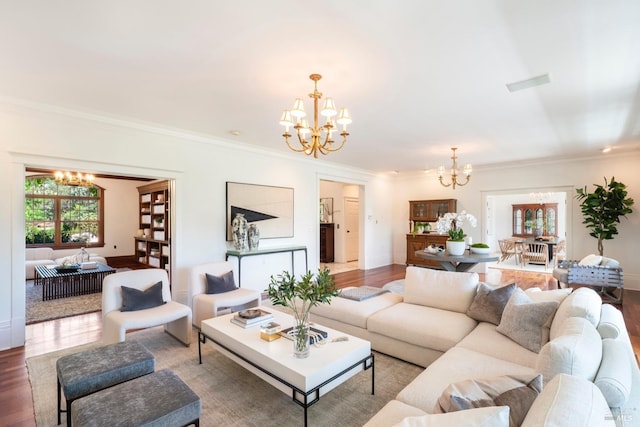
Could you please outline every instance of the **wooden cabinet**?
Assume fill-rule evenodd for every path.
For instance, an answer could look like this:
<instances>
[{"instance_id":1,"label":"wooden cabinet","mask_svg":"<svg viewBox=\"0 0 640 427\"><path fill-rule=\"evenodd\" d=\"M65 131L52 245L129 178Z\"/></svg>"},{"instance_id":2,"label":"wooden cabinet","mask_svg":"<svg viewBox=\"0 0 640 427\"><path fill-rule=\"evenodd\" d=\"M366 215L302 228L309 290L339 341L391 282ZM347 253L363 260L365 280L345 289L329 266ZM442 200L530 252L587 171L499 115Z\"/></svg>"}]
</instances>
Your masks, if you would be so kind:
<instances>
[{"instance_id":1,"label":"wooden cabinet","mask_svg":"<svg viewBox=\"0 0 640 427\"><path fill-rule=\"evenodd\" d=\"M416 223L430 222L436 222L439 217L449 212L456 212L457 207L457 203L456 199L439 199L437 200L429 200L409 201L410 206L409 219L409 230L412 234L407 234L406 239L407 250L406 259L407 265L414 265L441 268L437 262L429 261L415 256L415 252L424 249L432 244L439 246L445 246L448 235L444 235L436 234L434 231L426 233L413 233Z\"/></svg>"},{"instance_id":2,"label":"wooden cabinet","mask_svg":"<svg viewBox=\"0 0 640 427\"><path fill-rule=\"evenodd\" d=\"M436 262L423 259L415 256L415 252L423 250L428 246L435 244L438 246L445 246L449 235L443 235L431 233L426 233L422 234L407 234L406 239L407 248L406 265L413 265L430 267L441 268L440 264Z\"/></svg>"},{"instance_id":3,"label":"wooden cabinet","mask_svg":"<svg viewBox=\"0 0 640 427\"><path fill-rule=\"evenodd\" d=\"M169 270L171 265L170 258L170 195L168 181L160 181L138 187L139 197L139 229L143 231L143 236L135 236L135 251L137 260L141 263L154 267Z\"/></svg>"},{"instance_id":4,"label":"wooden cabinet","mask_svg":"<svg viewBox=\"0 0 640 427\"><path fill-rule=\"evenodd\" d=\"M409 223L409 231L413 231L413 228L416 222L436 222L441 215L450 212L456 212L456 207L457 203L456 199L442 199L440 200L430 200L410 201Z\"/></svg>"},{"instance_id":5,"label":"wooden cabinet","mask_svg":"<svg viewBox=\"0 0 640 427\"><path fill-rule=\"evenodd\" d=\"M512 232L513 236L522 237L537 237L542 235L549 236L557 236L558 231L557 226L558 214L557 203L546 203L541 204L516 204L512 205Z\"/></svg>"},{"instance_id":6,"label":"wooden cabinet","mask_svg":"<svg viewBox=\"0 0 640 427\"><path fill-rule=\"evenodd\" d=\"M334 223L320 223L320 262L327 263L334 262Z\"/></svg>"}]
</instances>

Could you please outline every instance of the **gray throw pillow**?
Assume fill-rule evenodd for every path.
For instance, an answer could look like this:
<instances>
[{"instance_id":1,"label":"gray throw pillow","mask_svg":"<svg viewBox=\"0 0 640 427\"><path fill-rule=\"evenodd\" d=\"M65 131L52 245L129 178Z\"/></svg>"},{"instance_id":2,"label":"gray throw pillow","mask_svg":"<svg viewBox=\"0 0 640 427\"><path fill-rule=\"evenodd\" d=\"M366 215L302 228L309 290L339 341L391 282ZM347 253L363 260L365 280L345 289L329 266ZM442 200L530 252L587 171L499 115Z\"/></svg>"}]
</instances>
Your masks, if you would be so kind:
<instances>
[{"instance_id":1,"label":"gray throw pillow","mask_svg":"<svg viewBox=\"0 0 640 427\"><path fill-rule=\"evenodd\" d=\"M237 289L234 279L233 271L229 271L221 276L217 276L205 273L207 285L206 288L206 294L215 294L227 292Z\"/></svg>"},{"instance_id":2,"label":"gray throw pillow","mask_svg":"<svg viewBox=\"0 0 640 427\"><path fill-rule=\"evenodd\" d=\"M440 396L434 408L433 413L445 413L475 408L497 406L509 406L509 427L515 427L521 425L531 406L542 390L542 374L522 374L518 375L499 376L492 378L467 380L449 385Z\"/></svg>"},{"instance_id":3,"label":"gray throw pillow","mask_svg":"<svg viewBox=\"0 0 640 427\"><path fill-rule=\"evenodd\" d=\"M556 301L535 302L523 291L519 288L516 288L510 298L504 310L500 323L496 329L500 333L508 337L517 343L535 353L539 353L541 349L549 340L549 332L552 321L558 306Z\"/></svg>"},{"instance_id":4,"label":"gray throw pillow","mask_svg":"<svg viewBox=\"0 0 640 427\"><path fill-rule=\"evenodd\" d=\"M466 314L475 320L488 322L495 325L499 325L505 307L507 303L517 286L515 283L497 288L493 288L483 283L479 283L476 295L469 308Z\"/></svg>"},{"instance_id":5,"label":"gray throw pillow","mask_svg":"<svg viewBox=\"0 0 640 427\"><path fill-rule=\"evenodd\" d=\"M138 289L125 286L121 286L123 302L121 309L122 312L131 311L136 311L156 307L165 304L162 293L162 280L143 291Z\"/></svg>"}]
</instances>

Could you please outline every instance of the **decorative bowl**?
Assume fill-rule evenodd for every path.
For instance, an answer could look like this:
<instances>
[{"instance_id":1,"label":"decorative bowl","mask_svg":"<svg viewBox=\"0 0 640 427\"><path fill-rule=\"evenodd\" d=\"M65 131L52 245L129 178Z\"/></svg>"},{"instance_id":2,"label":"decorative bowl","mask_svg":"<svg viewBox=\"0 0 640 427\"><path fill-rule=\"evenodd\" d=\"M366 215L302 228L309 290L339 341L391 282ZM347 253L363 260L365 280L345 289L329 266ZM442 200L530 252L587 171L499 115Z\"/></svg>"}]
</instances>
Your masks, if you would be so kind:
<instances>
[{"instance_id":1,"label":"decorative bowl","mask_svg":"<svg viewBox=\"0 0 640 427\"><path fill-rule=\"evenodd\" d=\"M473 246L470 248L471 252L471 253L480 254L485 254L485 255L490 253L490 248L474 247Z\"/></svg>"},{"instance_id":2,"label":"decorative bowl","mask_svg":"<svg viewBox=\"0 0 640 427\"><path fill-rule=\"evenodd\" d=\"M59 273L65 273L76 272L80 267L80 265L76 264L71 264L67 265L60 265L55 267L55 270Z\"/></svg>"}]
</instances>

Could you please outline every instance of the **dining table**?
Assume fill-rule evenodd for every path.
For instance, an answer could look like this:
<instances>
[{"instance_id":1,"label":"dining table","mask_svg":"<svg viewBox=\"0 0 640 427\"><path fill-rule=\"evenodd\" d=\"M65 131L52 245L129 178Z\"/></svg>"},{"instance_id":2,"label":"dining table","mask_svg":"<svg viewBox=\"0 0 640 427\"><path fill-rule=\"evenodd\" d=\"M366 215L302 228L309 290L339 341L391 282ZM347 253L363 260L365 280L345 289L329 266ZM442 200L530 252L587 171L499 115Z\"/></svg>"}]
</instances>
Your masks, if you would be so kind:
<instances>
[{"instance_id":1,"label":"dining table","mask_svg":"<svg viewBox=\"0 0 640 427\"><path fill-rule=\"evenodd\" d=\"M462 255L451 255L445 252L433 253L427 252L424 250L420 250L415 252L416 257L432 261L438 262L443 269L452 272L465 272L482 262L493 262L498 261L499 256L495 254L480 254L472 253L468 250Z\"/></svg>"}]
</instances>

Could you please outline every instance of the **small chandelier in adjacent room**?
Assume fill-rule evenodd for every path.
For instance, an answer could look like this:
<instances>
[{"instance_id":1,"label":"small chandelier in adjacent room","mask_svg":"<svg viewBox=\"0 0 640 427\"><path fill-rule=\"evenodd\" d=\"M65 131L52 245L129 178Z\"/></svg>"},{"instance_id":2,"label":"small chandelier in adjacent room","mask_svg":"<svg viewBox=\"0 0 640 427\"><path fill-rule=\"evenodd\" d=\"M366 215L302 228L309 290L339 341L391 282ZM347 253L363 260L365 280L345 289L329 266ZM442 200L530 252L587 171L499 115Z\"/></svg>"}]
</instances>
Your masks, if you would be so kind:
<instances>
[{"instance_id":1,"label":"small chandelier in adjacent room","mask_svg":"<svg viewBox=\"0 0 640 427\"><path fill-rule=\"evenodd\" d=\"M91 187L95 179L94 175L90 174L83 174L79 172L74 173L68 172L55 171L54 176L55 180L58 184L65 185Z\"/></svg>"},{"instance_id":2,"label":"small chandelier in adjacent room","mask_svg":"<svg viewBox=\"0 0 640 427\"><path fill-rule=\"evenodd\" d=\"M461 186L466 185L469 181L471 176L472 168L471 164L467 163L463 168L463 172L467 179L463 182L458 182L457 178L459 173L458 169L456 151L458 147L454 147L450 149L454 152L451 158L453 162L450 170L451 182L447 184L444 182L443 178L445 174L445 169L443 165L438 168L438 172L439 182L445 187L452 186L452 190L456 188L456 185Z\"/></svg>"},{"instance_id":3,"label":"small chandelier in adjacent room","mask_svg":"<svg viewBox=\"0 0 640 427\"><path fill-rule=\"evenodd\" d=\"M318 74L313 74L309 77L315 83L314 91L308 95L313 101L313 121L312 126L309 125L301 98L296 98L292 110L284 110L279 123L285 127L285 140L290 149L297 152L303 152L307 155L312 155L317 159L319 151L324 155L341 149L344 145L348 136L347 125L353 122L347 108L341 108L339 114L332 98L325 98L322 110L318 111L318 103L323 94L317 90L317 83L322 77ZM340 134L342 140L339 146L333 147L332 133L337 130L336 123L343 126ZM288 139L292 136L289 130L292 126L296 131L300 148L294 147ZM321 126L318 113L327 119ZM337 114L337 120L333 120Z\"/></svg>"}]
</instances>

